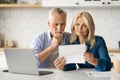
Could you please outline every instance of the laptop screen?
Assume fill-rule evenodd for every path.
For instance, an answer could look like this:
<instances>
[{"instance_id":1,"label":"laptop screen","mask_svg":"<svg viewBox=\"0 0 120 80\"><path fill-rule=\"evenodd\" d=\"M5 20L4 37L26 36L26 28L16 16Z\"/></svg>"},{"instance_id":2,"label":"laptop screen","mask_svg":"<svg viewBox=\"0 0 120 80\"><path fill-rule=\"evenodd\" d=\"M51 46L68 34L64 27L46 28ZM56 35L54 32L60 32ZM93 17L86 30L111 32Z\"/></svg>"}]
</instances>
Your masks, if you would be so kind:
<instances>
[{"instance_id":1,"label":"laptop screen","mask_svg":"<svg viewBox=\"0 0 120 80\"><path fill-rule=\"evenodd\" d=\"M18 49L12 48L6 48L8 49L4 49L6 59L8 67L9 72L14 73L30 74L37 74L38 75L39 74L37 65L35 57L34 51L33 51L30 49L20 49L16 48Z\"/></svg>"}]
</instances>

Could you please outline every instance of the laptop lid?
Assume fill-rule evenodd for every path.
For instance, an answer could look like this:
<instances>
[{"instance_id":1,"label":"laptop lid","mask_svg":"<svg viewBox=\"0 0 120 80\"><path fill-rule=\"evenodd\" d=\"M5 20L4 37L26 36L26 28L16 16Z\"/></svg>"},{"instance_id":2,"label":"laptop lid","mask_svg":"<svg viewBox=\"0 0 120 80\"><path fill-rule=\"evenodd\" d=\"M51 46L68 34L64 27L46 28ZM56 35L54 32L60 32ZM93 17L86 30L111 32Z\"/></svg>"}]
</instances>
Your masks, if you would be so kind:
<instances>
[{"instance_id":1,"label":"laptop lid","mask_svg":"<svg viewBox=\"0 0 120 80\"><path fill-rule=\"evenodd\" d=\"M39 75L39 73L36 61L34 51L33 51L30 49L20 49L10 48L6 48L8 49L4 49L6 59L8 67L9 72L14 73L28 74L32 74Z\"/></svg>"}]
</instances>

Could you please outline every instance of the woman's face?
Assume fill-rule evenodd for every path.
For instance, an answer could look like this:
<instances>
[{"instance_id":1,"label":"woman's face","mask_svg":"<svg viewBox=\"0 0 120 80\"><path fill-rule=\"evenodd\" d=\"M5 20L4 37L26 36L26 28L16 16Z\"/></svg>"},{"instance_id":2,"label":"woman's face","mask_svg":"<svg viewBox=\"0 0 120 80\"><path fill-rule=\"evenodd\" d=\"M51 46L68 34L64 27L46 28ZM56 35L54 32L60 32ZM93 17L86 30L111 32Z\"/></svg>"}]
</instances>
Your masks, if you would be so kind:
<instances>
[{"instance_id":1,"label":"woman's face","mask_svg":"<svg viewBox=\"0 0 120 80\"><path fill-rule=\"evenodd\" d=\"M75 34L79 37L87 37L87 36L89 32L87 25L86 26L85 22L82 17L78 17L78 18L74 27L75 28L74 31L75 29Z\"/></svg>"}]
</instances>

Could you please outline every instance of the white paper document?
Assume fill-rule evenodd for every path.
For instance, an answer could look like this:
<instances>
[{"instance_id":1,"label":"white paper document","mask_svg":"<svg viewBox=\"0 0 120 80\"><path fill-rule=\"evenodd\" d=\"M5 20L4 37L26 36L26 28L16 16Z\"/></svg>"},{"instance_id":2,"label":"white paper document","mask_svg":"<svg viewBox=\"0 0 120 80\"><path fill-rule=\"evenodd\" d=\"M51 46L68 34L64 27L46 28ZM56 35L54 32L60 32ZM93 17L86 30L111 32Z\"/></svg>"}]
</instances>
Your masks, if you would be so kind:
<instances>
[{"instance_id":1,"label":"white paper document","mask_svg":"<svg viewBox=\"0 0 120 80\"><path fill-rule=\"evenodd\" d=\"M113 75L109 72L86 72L89 77L111 77Z\"/></svg>"},{"instance_id":2,"label":"white paper document","mask_svg":"<svg viewBox=\"0 0 120 80\"><path fill-rule=\"evenodd\" d=\"M59 57L64 56L66 60L66 63L85 63L85 60L83 55L86 50L86 48L85 44L80 44L78 45L63 45L59 46L59 56L61 56Z\"/></svg>"}]
</instances>

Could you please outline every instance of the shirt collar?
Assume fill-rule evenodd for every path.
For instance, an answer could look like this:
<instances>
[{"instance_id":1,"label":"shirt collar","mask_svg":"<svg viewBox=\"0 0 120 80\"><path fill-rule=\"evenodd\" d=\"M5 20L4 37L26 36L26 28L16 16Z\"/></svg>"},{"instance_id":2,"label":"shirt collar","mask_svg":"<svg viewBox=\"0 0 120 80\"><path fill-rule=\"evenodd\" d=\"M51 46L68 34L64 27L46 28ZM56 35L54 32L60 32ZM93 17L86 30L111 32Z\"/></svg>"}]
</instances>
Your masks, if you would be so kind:
<instances>
[{"instance_id":1,"label":"shirt collar","mask_svg":"<svg viewBox=\"0 0 120 80\"><path fill-rule=\"evenodd\" d=\"M66 38L65 33L63 33L62 40L60 44L60 45L64 45L65 44L65 40Z\"/></svg>"},{"instance_id":2,"label":"shirt collar","mask_svg":"<svg viewBox=\"0 0 120 80\"><path fill-rule=\"evenodd\" d=\"M49 29L47 34L48 36L48 40L51 41L52 39L51 34Z\"/></svg>"}]
</instances>

